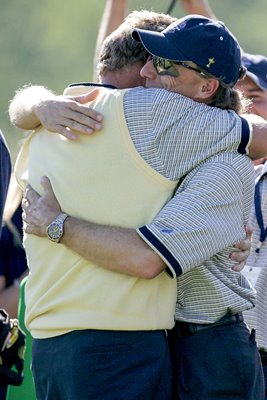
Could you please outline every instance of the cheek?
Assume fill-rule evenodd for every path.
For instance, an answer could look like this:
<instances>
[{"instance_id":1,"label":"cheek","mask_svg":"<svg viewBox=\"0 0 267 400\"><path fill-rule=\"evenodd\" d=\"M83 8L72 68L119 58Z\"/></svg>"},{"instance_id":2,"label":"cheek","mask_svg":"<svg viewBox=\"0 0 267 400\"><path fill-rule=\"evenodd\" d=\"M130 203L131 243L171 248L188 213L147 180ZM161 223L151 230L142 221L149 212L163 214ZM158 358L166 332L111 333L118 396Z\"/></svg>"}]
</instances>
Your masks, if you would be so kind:
<instances>
[{"instance_id":1,"label":"cheek","mask_svg":"<svg viewBox=\"0 0 267 400\"><path fill-rule=\"evenodd\" d=\"M250 109L250 112L258 115L265 119L267 119L267 100L265 101L254 101Z\"/></svg>"},{"instance_id":2,"label":"cheek","mask_svg":"<svg viewBox=\"0 0 267 400\"><path fill-rule=\"evenodd\" d=\"M167 90L180 93L179 89L181 85L180 86L179 80L180 79L168 76L160 76L161 87Z\"/></svg>"}]
</instances>

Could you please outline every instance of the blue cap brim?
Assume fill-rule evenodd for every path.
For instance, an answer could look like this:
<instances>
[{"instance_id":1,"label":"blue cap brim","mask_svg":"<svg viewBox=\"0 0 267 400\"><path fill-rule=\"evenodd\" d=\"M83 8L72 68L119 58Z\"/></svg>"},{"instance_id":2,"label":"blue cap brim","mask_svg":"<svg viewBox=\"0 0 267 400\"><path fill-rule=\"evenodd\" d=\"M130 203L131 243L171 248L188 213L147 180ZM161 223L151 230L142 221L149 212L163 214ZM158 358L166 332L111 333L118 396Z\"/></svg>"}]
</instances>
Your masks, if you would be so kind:
<instances>
[{"instance_id":1,"label":"blue cap brim","mask_svg":"<svg viewBox=\"0 0 267 400\"><path fill-rule=\"evenodd\" d=\"M134 29L132 33L132 37L137 41L141 42L144 47L150 54L167 59L174 61L189 61L185 55L177 49L177 45L175 46L167 39L164 33L144 30L142 29ZM173 56L175 53L175 59Z\"/></svg>"},{"instance_id":2,"label":"blue cap brim","mask_svg":"<svg viewBox=\"0 0 267 400\"><path fill-rule=\"evenodd\" d=\"M267 90L267 82L266 82L258 77L258 76L247 70L246 76L250 78L257 86L263 90Z\"/></svg>"}]
</instances>

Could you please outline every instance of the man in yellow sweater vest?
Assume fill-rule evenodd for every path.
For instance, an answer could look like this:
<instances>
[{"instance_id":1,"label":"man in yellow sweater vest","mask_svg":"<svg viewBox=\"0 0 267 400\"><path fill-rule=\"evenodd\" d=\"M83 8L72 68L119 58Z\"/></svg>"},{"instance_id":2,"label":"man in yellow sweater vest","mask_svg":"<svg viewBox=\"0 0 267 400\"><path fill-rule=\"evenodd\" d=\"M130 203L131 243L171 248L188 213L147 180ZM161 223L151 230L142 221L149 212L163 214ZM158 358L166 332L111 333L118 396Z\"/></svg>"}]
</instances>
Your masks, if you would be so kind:
<instances>
[{"instance_id":1,"label":"man in yellow sweater vest","mask_svg":"<svg viewBox=\"0 0 267 400\"><path fill-rule=\"evenodd\" d=\"M214 187L214 194L211 198L215 205L215 195L224 195L218 188L219 177L224 169L224 181L230 184L238 194L233 203L239 198L239 206L232 206L228 202L227 212L220 213L220 204L216 204L216 222L221 221L230 215L236 218L237 226L236 231L234 225L228 228L227 237L219 240L221 248L225 248L223 257L230 252L230 245L236 239L242 237L243 225L247 218L253 181L250 164L246 158L232 152L239 148L241 125L246 132L246 121L240 119L234 114L217 110L203 104L196 103L183 96L165 93L161 90L147 91L141 88L132 91L120 92L103 90L95 103L95 109L100 110L100 98L107 107L107 115L114 113L119 123L115 137L110 138L106 129L90 139L90 145L84 150L89 141L84 138L75 143L76 148L73 154L68 148L70 144L61 137L42 130L33 135L24 147L17 164L17 173L22 180L27 178L38 191L43 191L39 179L45 167L52 180L59 201L66 214L62 215L48 227L48 236L55 241L65 241L62 228L65 220L65 227L72 218L65 218L70 214L76 216L76 221L85 216L95 222L114 224L130 228L139 226L143 217L146 225L152 219L160 206L160 200L151 211L151 206L158 199L156 193L161 193L162 187L166 186L166 194L162 196L162 202L167 201L174 187L170 184L177 181L194 167L196 172L189 174L177 193L181 197L186 186L191 187L193 197L184 213L178 213L180 218L188 218L187 212L192 205L197 186L201 183L202 168L196 165L207 157L204 150L219 152L220 155L215 157L205 171L211 172L215 164L218 175ZM110 267L111 272L106 271L107 263L99 254L89 255L90 263L68 250L65 246L53 244L45 238L27 236L25 241L33 274L28 285L30 308L28 312L28 324L35 335L35 376L39 383L38 392L44 394L46 390L39 382L45 372L36 361L42 359L42 353L46 355L56 349L53 357L62 357L67 343L72 343L74 353L78 352L81 360L81 350L77 350L77 346L85 347L84 339L91 355L86 354L88 366L92 361L89 342L94 347L102 341L115 340L121 346L132 329L131 323L139 317L139 334L143 335L142 329L150 335L150 357L155 351L151 338L155 332L162 329L161 322L165 323L160 316L161 306L168 314L172 307L170 293L173 294L173 285L168 283L162 269L167 265L170 274L174 276L188 273L195 286L193 290L200 287L197 280L205 287L205 281L217 279L218 291L222 288L215 271L218 266L215 260L210 261L211 270L205 273L204 253L207 258L207 251L202 252L198 247L198 256L204 264L200 270L203 275L201 279L194 280L195 273L189 270L197 264L195 258L188 254L183 255L183 247L189 239L184 237L181 230L179 237L180 250L173 256L168 248L174 250L171 242L174 231L165 227L161 232L165 234L164 249L157 247L157 223L155 223L154 239L150 242L152 248L156 249L162 257L157 270L154 262L152 271L139 263L122 265L123 261ZM148 83L163 87L172 82L172 90L176 91L176 79L186 71L183 79L189 79L183 89L190 98L190 78L193 86L203 81L194 80L196 73L209 82L204 91L207 95L206 99L212 97L218 86L213 80L220 82L220 79L212 77L190 63L168 63L154 56L154 65L157 72L152 68L152 62L148 61L144 71ZM214 304L195 319L191 316L196 325L212 324L224 318L222 325L232 325L234 319L244 307L250 307L253 302L254 292L242 279L228 293L225 304L218 307ZM131 376L122 368L120 376L118 369L110 374L86 370L84 377L90 377L101 386L101 399L119 398L118 394ZM208 133L208 127L214 120L223 122L224 127L230 123L233 141L227 153L219 151L229 147L220 137L221 132L216 136L215 126ZM79 391L79 398L88 398L88 386L92 397L95 393L89 382L81 390L82 378L78 379L76 372L75 377L64 390L73 397ZM134 387L128 388L127 398L169 398L170 394L163 396L161 382L158 386L158 393L152 395L152 390L139 385L139 394L134 393ZM164 132L168 132L168 142L171 148L169 156L167 148L159 152L154 151L162 145L159 124L163 117ZM197 144L190 137L191 133L199 129L199 122L205 126L205 145L200 140ZM239 64L239 70L228 74L221 83L231 86L241 71ZM188 153L177 144L176 134L172 137L172 126L175 126L175 133L179 131L181 144L187 135ZM143 154L139 146L138 135L133 132L138 123L142 132ZM153 232L145 225L138 232L149 243L149 232ZM154 293L147 287L147 282L153 282L160 278L158 289ZM182 318L183 312L190 316L190 307L186 310L176 308L176 319ZM181 25L177 24L167 31L166 35L178 34ZM151 105L157 105L156 110L156 126L151 118ZM256 383L260 383L261 376L258 367L254 363ZM78 193L81 201L81 211L71 194ZM45 161L52 148L56 150L56 156L49 159L49 166ZM152 359L148 357L150 374L156 375ZM78 173L73 174L73 164L78 158L80 163ZM152 327L150 318L158 314L158 326ZM191 27L200 22L195 16L187 20ZM186 132L181 124L190 109L190 117L187 121ZM157 165L159 160L166 160L165 172ZM146 346L138 347L143 362L146 358L144 352ZM104 135L109 141L109 147L104 150L102 143ZM148 365L145 361L143 367L135 376L141 377ZM137 359L128 354L127 363L138 363ZM131 137L130 142L123 132L125 128L125 121ZM233 308L232 320L226 315L231 303ZM209 252L214 255L215 241L211 240ZM147 162L145 154L154 154L154 161ZM158 138L160 144L151 141L149 134L152 130L153 139ZM199 36L199 27L211 23L201 19L198 29ZM233 170L243 179L233 180ZM135 333L135 337L131 337L131 343L140 343ZM242 291L244 304L237 304ZM194 228L195 233L190 240L197 242L197 232ZM132 172L133 182L129 182L128 171ZM144 204L147 195L155 198ZM60 153L63 149L62 156L70 162L62 162ZM232 290L237 302L230 300ZM94 232L92 241L99 242ZM41 265L49 260L49 268ZM107 385L107 378L113 380L111 385ZM115 392L106 394L107 387ZM157 275L153 280L142 280ZM128 160L123 159L125 154L129 154ZM111 190L115 192L108 201ZM251 387L250 392L255 393L255 387ZM164 108L167 113L159 116ZM142 158L136 157L136 149ZM56 390L57 383L53 385L52 390ZM154 379L145 382L151 385ZM202 237L202 243L206 243L206 238ZM28 176L23 175L26 171L28 166ZM67 370L65 378L70 379ZM123 105L124 119L121 118ZM175 154L175 159L171 160L171 155ZM228 268L228 278L232 275ZM192 311L196 305L192 301ZM38 277L41 271L43 280ZM71 351L72 360L76 358ZM193 182L197 175L196 186ZM211 239L214 226L210 231ZM234 321L242 324L241 319ZM133 278L137 274L142 278ZM141 295L137 295L139 286ZM214 292L214 299L219 295ZM112 364L108 363L109 372ZM131 121L133 109L135 114ZM202 301L206 303L205 294ZM141 98L141 106L137 103ZM177 165L176 159L182 164ZM128 276L120 273L125 271ZM222 168L226 163L228 168ZM148 211L152 214L146 217ZM54 348L56 342L59 348ZM57 375L57 380L63 384ZM67 319L71 314L72 320ZM197 119L204 114L204 118ZM73 156L75 152L80 156ZM195 222L199 215L195 215ZM52 172L56 170L57 176ZM58 363L64 361L60 358ZM79 374L82 369L77 369ZM171 168L167 165L171 162ZM43 231L39 234L43 237ZM55 252L52 246L56 246ZM123 253L117 253L118 257ZM112 357L113 362L117 359ZM139 268L138 273L135 267ZM92 164L88 163L88 158Z\"/></svg>"}]
</instances>

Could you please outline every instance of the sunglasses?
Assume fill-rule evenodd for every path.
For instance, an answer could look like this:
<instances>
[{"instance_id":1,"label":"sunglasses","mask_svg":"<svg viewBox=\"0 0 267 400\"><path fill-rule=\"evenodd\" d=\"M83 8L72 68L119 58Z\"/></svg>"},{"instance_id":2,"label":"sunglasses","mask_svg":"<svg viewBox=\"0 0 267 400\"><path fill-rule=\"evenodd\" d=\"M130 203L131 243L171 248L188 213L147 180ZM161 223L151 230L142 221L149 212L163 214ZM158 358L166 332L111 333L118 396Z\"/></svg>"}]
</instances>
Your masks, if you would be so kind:
<instances>
[{"instance_id":1,"label":"sunglasses","mask_svg":"<svg viewBox=\"0 0 267 400\"><path fill-rule=\"evenodd\" d=\"M209 77L207 73L198 68L193 67L182 61L176 61L176 62L166 59L159 57L153 55L152 57L153 65L156 70L158 75L166 75L174 77L178 77L179 76L179 72L175 69L174 65L179 65L186 68L190 70L192 70L200 74L202 77L207 78Z\"/></svg>"}]
</instances>

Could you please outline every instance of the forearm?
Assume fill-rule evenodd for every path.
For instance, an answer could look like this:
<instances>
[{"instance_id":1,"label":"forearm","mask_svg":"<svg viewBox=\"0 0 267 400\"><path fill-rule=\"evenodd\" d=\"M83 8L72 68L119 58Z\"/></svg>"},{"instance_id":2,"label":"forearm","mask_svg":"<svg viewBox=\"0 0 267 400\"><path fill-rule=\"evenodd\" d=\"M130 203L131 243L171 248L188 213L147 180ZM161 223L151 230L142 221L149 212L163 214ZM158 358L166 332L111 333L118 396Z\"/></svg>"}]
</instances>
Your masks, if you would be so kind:
<instances>
[{"instance_id":1,"label":"forearm","mask_svg":"<svg viewBox=\"0 0 267 400\"><path fill-rule=\"evenodd\" d=\"M37 128L41 123L36 111L40 102L46 100L50 100L56 98L55 94L44 87L40 86L28 86L30 87L25 87L19 90L11 101L9 108L9 114L11 123L21 129L25 130L29 130Z\"/></svg>"},{"instance_id":2,"label":"forearm","mask_svg":"<svg viewBox=\"0 0 267 400\"><path fill-rule=\"evenodd\" d=\"M161 258L141 239L134 229L130 229L97 224L69 216L64 223L64 233L60 242L84 258L98 265L110 270L130 275L151 279L160 273L166 267ZM47 237L47 226L61 213L61 208L53 192L51 183L47 177L41 177L41 183L45 192L42 197L30 186L27 187L22 202L24 227L26 234L34 234L41 237Z\"/></svg>"},{"instance_id":3,"label":"forearm","mask_svg":"<svg viewBox=\"0 0 267 400\"><path fill-rule=\"evenodd\" d=\"M68 247L86 259L98 265L110 270L133 276L138 276L143 278L150 279L159 274L165 267L164 263L160 257L141 239L134 229L121 228L102 225L98 225L93 223L83 221L72 217L68 217L65 222L64 227L64 234L62 238L61 243Z\"/></svg>"},{"instance_id":4,"label":"forearm","mask_svg":"<svg viewBox=\"0 0 267 400\"><path fill-rule=\"evenodd\" d=\"M101 45L106 37L116 29L123 21L126 15L127 11L127 0L107 0L104 12L100 26L98 40Z\"/></svg>"},{"instance_id":5,"label":"forearm","mask_svg":"<svg viewBox=\"0 0 267 400\"><path fill-rule=\"evenodd\" d=\"M14 284L4 289L0 292L0 300L1 308L4 308L8 313L11 318L17 318L18 309L19 295L19 286L16 284Z\"/></svg>"},{"instance_id":6,"label":"forearm","mask_svg":"<svg viewBox=\"0 0 267 400\"><path fill-rule=\"evenodd\" d=\"M98 32L98 36L97 38L94 59L94 70L95 72L98 61L100 49L106 37L114 31L123 21L127 13L127 0L107 0L103 14Z\"/></svg>"},{"instance_id":7,"label":"forearm","mask_svg":"<svg viewBox=\"0 0 267 400\"><path fill-rule=\"evenodd\" d=\"M210 18L210 19L217 20L217 19L210 6L208 0L180 0L181 4L185 11L189 14L197 14Z\"/></svg>"}]
</instances>

